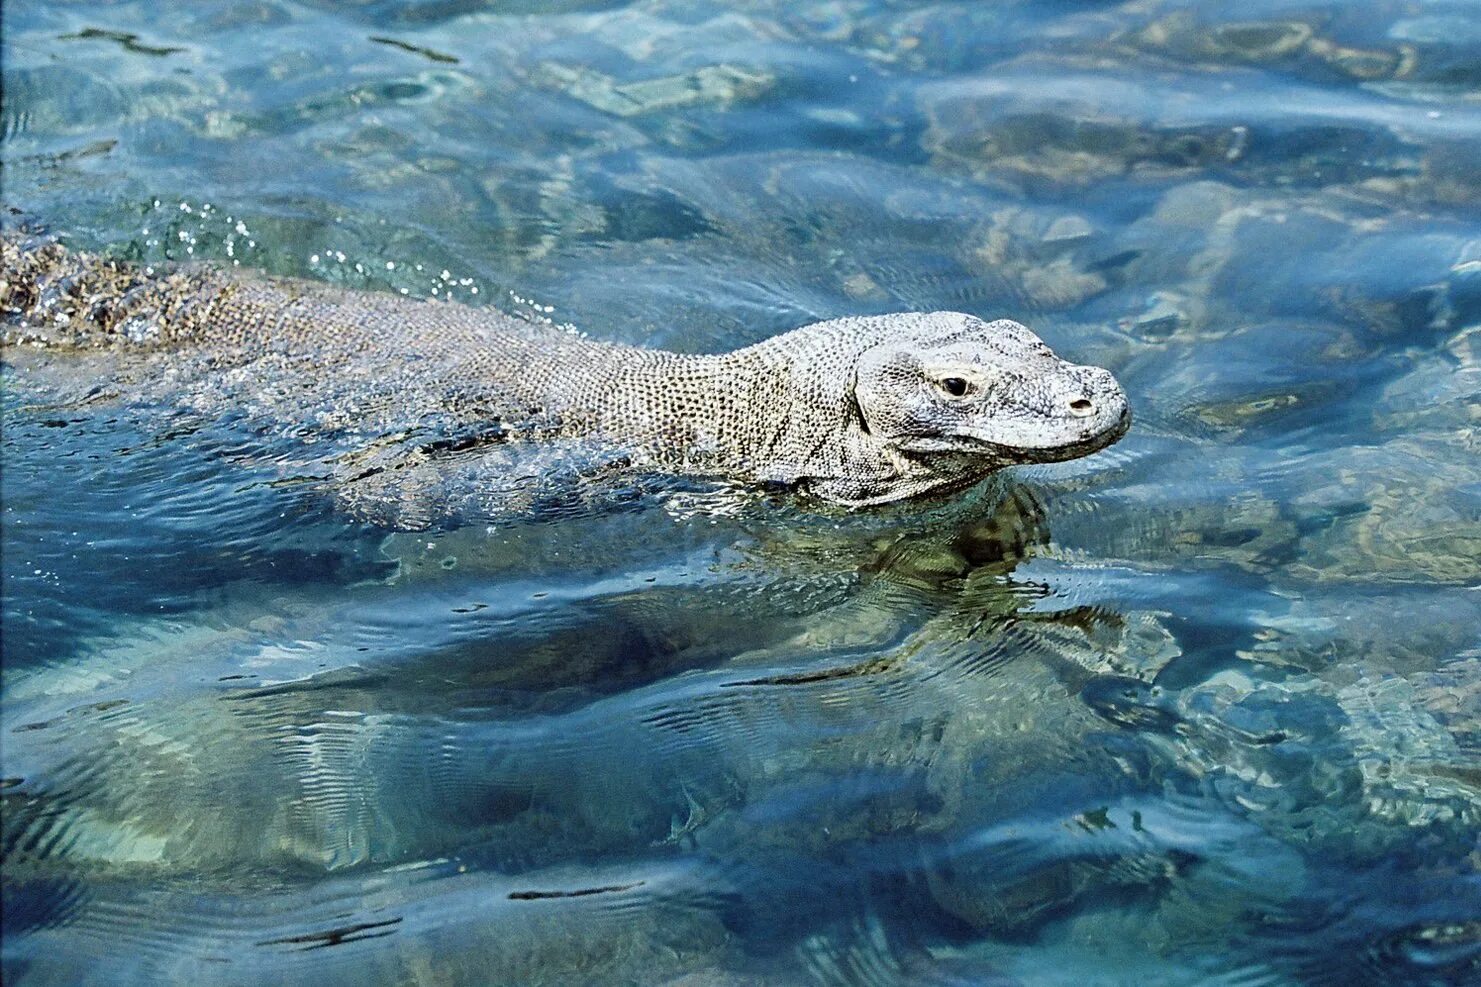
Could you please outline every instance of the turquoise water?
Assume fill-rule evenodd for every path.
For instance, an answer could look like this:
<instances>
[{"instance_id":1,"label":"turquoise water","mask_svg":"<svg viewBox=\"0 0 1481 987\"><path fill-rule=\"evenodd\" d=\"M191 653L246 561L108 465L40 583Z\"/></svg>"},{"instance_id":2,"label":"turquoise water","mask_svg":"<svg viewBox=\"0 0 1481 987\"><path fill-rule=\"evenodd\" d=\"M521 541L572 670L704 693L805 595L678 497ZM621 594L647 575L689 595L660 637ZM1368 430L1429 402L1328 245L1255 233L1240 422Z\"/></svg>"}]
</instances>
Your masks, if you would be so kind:
<instances>
[{"instance_id":1,"label":"turquoise water","mask_svg":"<svg viewBox=\"0 0 1481 987\"><path fill-rule=\"evenodd\" d=\"M1086 461L1025 470L950 500L850 515L693 487L639 492L622 508L491 519L395 533L358 520L280 468L293 438L110 399L49 406L7 371L3 411L3 967L6 983L536 984L1463 984L1481 980L1481 4L1465 0L910 3L885 0L299 2L4 4L4 203L78 246L150 262L187 259L544 313L603 337L693 351L725 349L838 314L945 308L1025 320L1065 357L1114 370L1138 414L1122 443ZM72 360L67 372L107 379L110 367Z\"/></svg>"}]
</instances>

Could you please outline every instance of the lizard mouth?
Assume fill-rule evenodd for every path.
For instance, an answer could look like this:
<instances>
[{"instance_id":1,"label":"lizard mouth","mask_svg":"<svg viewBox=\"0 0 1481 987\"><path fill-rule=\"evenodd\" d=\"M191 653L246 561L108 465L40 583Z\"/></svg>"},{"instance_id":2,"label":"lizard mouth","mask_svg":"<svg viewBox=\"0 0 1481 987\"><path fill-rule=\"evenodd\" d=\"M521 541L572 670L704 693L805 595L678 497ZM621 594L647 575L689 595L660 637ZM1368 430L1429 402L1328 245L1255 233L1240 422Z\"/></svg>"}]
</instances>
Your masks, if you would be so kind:
<instances>
[{"instance_id":1,"label":"lizard mouth","mask_svg":"<svg viewBox=\"0 0 1481 987\"><path fill-rule=\"evenodd\" d=\"M1032 446L1018 444L968 433L960 433L952 436L918 438L901 445L901 450L916 455L947 454L990 461L1002 466L1018 464L1060 462L1087 456L1113 444L1126 434L1131 425L1132 414L1128 405L1123 404L1114 419L1092 431L1077 430L1073 437L1057 443Z\"/></svg>"},{"instance_id":2,"label":"lizard mouth","mask_svg":"<svg viewBox=\"0 0 1481 987\"><path fill-rule=\"evenodd\" d=\"M1128 431L1132 422L1132 415L1129 405L1122 405L1119 416L1108 425L1089 435L1061 444L1039 448L998 447L1016 463L1045 463L1066 461L1090 455L1119 441Z\"/></svg>"}]
</instances>

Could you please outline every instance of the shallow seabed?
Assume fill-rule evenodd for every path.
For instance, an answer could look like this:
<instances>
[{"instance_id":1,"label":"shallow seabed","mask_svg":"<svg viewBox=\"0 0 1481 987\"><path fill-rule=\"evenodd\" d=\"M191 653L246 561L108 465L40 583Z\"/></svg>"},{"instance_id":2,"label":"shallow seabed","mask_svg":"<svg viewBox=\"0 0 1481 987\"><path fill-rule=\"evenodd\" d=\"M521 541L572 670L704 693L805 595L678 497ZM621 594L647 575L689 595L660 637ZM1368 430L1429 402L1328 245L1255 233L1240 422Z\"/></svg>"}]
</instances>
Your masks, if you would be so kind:
<instances>
[{"instance_id":1,"label":"shallow seabed","mask_svg":"<svg viewBox=\"0 0 1481 987\"><path fill-rule=\"evenodd\" d=\"M4 3L4 201L81 247L147 260L192 259L548 314L601 336L688 350L724 349L837 314L944 308L1026 320L1067 358L1111 367L1134 400L1136 427L1115 449L937 503L852 516L698 488L637 492L617 509L497 519L396 534L359 521L279 467L292 440L107 400L48 407L11 368L4 393L3 973L8 984L1227 984L1476 984L1481 972L1481 5L1471 0L1030 2L461 0L14 2Z\"/></svg>"}]
</instances>

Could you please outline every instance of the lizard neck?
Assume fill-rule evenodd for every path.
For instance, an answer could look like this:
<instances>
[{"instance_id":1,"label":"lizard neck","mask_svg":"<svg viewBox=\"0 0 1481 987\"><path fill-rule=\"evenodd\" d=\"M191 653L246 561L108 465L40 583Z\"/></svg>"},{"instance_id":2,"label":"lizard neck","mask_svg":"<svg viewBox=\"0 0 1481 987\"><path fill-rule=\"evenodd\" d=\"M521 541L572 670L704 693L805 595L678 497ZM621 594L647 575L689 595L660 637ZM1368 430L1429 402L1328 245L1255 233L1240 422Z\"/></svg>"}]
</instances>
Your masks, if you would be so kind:
<instances>
[{"instance_id":1,"label":"lizard neck","mask_svg":"<svg viewBox=\"0 0 1481 987\"><path fill-rule=\"evenodd\" d=\"M817 478L833 478L857 468L869 436L860 430L846 359L836 367L798 358L797 338L788 346L785 335L765 343L723 354L695 356L629 348L617 356L618 370L593 398L599 432L618 443L629 443L649 461L696 475L723 475L748 481L793 484Z\"/></svg>"},{"instance_id":2,"label":"lizard neck","mask_svg":"<svg viewBox=\"0 0 1481 987\"><path fill-rule=\"evenodd\" d=\"M631 348L613 352L611 373L595 373L601 382L585 390L589 399L582 402L596 431L613 442L631 448L648 463L680 468L697 475L731 475L749 478L762 476L770 450L784 431L791 408L788 368L749 358L744 351L711 355L690 355Z\"/></svg>"}]
</instances>

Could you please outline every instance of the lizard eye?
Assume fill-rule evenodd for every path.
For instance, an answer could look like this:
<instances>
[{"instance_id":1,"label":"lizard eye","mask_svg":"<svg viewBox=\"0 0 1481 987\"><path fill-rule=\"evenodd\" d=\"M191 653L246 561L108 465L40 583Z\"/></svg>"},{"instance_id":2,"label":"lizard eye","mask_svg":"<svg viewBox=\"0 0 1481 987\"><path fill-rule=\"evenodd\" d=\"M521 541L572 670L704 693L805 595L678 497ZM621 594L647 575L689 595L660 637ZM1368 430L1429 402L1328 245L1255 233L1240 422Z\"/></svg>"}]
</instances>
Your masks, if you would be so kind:
<instances>
[{"instance_id":1,"label":"lizard eye","mask_svg":"<svg viewBox=\"0 0 1481 987\"><path fill-rule=\"evenodd\" d=\"M956 377L946 377L940 381L940 387L950 395L954 397L960 397L965 396L970 388L969 383L964 378Z\"/></svg>"}]
</instances>

